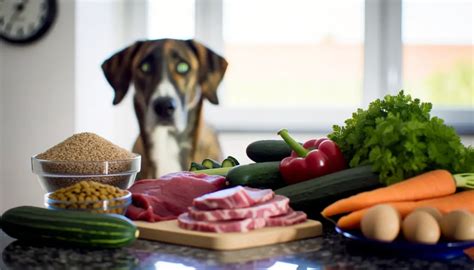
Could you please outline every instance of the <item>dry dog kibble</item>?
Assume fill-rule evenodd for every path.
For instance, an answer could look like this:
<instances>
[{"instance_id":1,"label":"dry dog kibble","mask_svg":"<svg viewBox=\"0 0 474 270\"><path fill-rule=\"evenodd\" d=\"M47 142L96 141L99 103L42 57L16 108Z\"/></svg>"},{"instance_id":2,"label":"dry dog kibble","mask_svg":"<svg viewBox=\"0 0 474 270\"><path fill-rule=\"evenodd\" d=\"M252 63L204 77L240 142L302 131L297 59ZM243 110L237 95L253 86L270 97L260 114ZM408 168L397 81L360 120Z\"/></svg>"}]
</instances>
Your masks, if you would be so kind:
<instances>
[{"instance_id":1,"label":"dry dog kibble","mask_svg":"<svg viewBox=\"0 0 474 270\"><path fill-rule=\"evenodd\" d=\"M106 206L101 200L111 199L123 197L127 192L116 187L99 183L92 181L82 181L80 182L68 187L59 189L52 193L49 198L54 200L61 201L61 203L57 202L51 203L56 207L70 209L78 209L91 210L91 212L102 213L115 213L120 214L124 212L126 206L124 205L125 201L107 201Z\"/></svg>"},{"instance_id":2,"label":"dry dog kibble","mask_svg":"<svg viewBox=\"0 0 474 270\"><path fill-rule=\"evenodd\" d=\"M130 171L132 163L131 159L136 157L135 154L114 144L107 140L93 133L86 132L76 134L36 156L37 159L51 161L47 163L42 163L42 169L48 173L70 175L91 175L91 177L84 180L95 181L120 187L126 190L129 179L127 175L112 175ZM73 184L77 180L67 177L47 177L47 183L48 187L53 190ZM105 178L101 175L107 175Z\"/></svg>"}]
</instances>

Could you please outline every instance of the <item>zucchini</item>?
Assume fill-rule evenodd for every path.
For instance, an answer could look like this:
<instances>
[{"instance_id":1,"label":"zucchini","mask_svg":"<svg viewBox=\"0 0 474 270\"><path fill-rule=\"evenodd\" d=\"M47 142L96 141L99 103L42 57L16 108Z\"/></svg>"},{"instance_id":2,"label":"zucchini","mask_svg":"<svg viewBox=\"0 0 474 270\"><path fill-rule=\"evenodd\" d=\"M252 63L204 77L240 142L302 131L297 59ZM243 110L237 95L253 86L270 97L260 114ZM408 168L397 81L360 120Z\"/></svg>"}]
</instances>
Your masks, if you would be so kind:
<instances>
[{"instance_id":1,"label":"zucchini","mask_svg":"<svg viewBox=\"0 0 474 270\"><path fill-rule=\"evenodd\" d=\"M237 186L239 185L252 187L257 188L269 188L273 189L283 187L285 183L282 178L279 169L279 161L272 162L265 162L242 165L237 166L229 171L226 178L230 186Z\"/></svg>"},{"instance_id":2,"label":"zucchini","mask_svg":"<svg viewBox=\"0 0 474 270\"><path fill-rule=\"evenodd\" d=\"M205 174L210 175L214 175L227 176L228 172L235 167L223 167L221 168L206 169L202 170L194 171L194 173Z\"/></svg>"},{"instance_id":3,"label":"zucchini","mask_svg":"<svg viewBox=\"0 0 474 270\"><path fill-rule=\"evenodd\" d=\"M139 232L133 222L123 216L114 214L97 214L79 211L59 210L54 210L30 206L21 206L7 210L3 215L1 221L2 230L8 235L19 240L27 242L31 242L72 246L77 246L103 248L116 248L125 246L133 242L138 236Z\"/></svg>"},{"instance_id":4,"label":"zucchini","mask_svg":"<svg viewBox=\"0 0 474 270\"><path fill-rule=\"evenodd\" d=\"M236 158L232 156L228 156L227 159L231 160L235 165L233 166L239 165L240 165L240 164Z\"/></svg>"},{"instance_id":5,"label":"zucchini","mask_svg":"<svg viewBox=\"0 0 474 270\"><path fill-rule=\"evenodd\" d=\"M191 162L191 163L189 171L196 171L200 170L207 169L206 167L201 164L195 162Z\"/></svg>"},{"instance_id":6,"label":"zucchini","mask_svg":"<svg viewBox=\"0 0 474 270\"><path fill-rule=\"evenodd\" d=\"M252 160L256 162L280 161L284 158L290 156L291 152L291 148L287 145L285 141L281 140L261 140L250 143L247 147L246 152L248 157Z\"/></svg>"},{"instance_id":7,"label":"zucchini","mask_svg":"<svg viewBox=\"0 0 474 270\"><path fill-rule=\"evenodd\" d=\"M202 161L202 166L203 166L208 169L218 168L222 168L221 167L220 163L212 159L207 158Z\"/></svg>"},{"instance_id":8,"label":"zucchini","mask_svg":"<svg viewBox=\"0 0 474 270\"><path fill-rule=\"evenodd\" d=\"M233 167L237 165L239 165L239 163L236 158L232 157L233 156L228 156L227 158L222 161L221 167Z\"/></svg>"},{"instance_id":9,"label":"zucchini","mask_svg":"<svg viewBox=\"0 0 474 270\"><path fill-rule=\"evenodd\" d=\"M285 187L275 190L275 193L281 195L288 197L290 200L290 205L295 209L304 211L308 214L318 214L327 206L336 201L364 191L371 190L382 186L379 180L378 175L373 172L371 166L361 166L336 172L295 184L289 185Z\"/></svg>"}]
</instances>

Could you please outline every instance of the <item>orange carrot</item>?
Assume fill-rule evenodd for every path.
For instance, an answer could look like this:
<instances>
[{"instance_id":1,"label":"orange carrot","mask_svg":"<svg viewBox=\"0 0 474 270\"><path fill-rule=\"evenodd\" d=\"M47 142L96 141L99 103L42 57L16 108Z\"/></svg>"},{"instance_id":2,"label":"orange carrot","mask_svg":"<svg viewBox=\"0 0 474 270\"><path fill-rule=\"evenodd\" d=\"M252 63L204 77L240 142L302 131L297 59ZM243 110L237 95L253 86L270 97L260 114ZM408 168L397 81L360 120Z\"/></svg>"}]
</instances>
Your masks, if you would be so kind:
<instances>
[{"instance_id":1,"label":"orange carrot","mask_svg":"<svg viewBox=\"0 0 474 270\"><path fill-rule=\"evenodd\" d=\"M322 211L322 215L326 217L349 212L361 209L385 202L411 201L427 199L453 194L456 190L456 183L451 173L446 170L435 170L419 175L393 185L365 192L343 199L337 201L327 207Z\"/></svg>"},{"instance_id":2,"label":"orange carrot","mask_svg":"<svg viewBox=\"0 0 474 270\"><path fill-rule=\"evenodd\" d=\"M436 208L443 214L445 214L451 211L463 209L474 213L474 190L470 190L447 196L427 200L404 202L389 202L385 204L393 206L400 214L402 218L409 214L415 209L419 207L426 207L428 206ZM337 223L337 226L345 230L358 229L363 216L367 212L370 207L369 207L351 213L340 218Z\"/></svg>"}]
</instances>

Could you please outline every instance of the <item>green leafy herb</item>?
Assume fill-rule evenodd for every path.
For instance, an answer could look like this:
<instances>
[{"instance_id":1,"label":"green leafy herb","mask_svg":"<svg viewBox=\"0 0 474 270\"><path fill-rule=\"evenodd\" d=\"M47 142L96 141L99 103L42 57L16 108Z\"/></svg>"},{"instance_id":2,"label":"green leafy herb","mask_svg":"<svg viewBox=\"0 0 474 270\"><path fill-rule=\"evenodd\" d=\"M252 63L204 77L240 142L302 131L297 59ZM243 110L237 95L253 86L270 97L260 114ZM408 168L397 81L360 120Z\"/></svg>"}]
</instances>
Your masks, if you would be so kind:
<instances>
[{"instance_id":1,"label":"green leafy herb","mask_svg":"<svg viewBox=\"0 0 474 270\"><path fill-rule=\"evenodd\" d=\"M460 138L452 127L445 125L442 119L430 116L432 105L428 103L423 103L418 99L412 100L411 95L405 95L403 90L396 96L386 95L383 100L377 99L369 105L367 110L359 109L351 117L345 121L345 126L333 126L333 132L327 136L337 143L351 167L371 164L374 171L378 172L381 180L384 184L389 185L430 170L437 169L445 169L453 173L474 172L474 149L470 147L465 147L461 142Z\"/></svg>"}]
</instances>

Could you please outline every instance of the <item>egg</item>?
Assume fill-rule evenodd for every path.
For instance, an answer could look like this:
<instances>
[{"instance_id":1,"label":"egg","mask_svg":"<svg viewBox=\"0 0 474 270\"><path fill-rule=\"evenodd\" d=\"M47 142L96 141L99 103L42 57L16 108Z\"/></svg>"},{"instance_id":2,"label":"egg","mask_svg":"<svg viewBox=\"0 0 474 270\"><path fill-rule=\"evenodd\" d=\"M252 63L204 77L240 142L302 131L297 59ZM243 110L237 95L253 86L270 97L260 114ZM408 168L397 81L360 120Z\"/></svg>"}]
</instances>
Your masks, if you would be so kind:
<instances>
[{"instance_id":1,"label":"egg","mask_svg":"<svg viewBox=\"0 0 474 270\"><path fill-rule=\"evenodd\" d=\"M427 213L434 217L437 222L439 223L442 216L441 212L436 208L427 206L428 207L420 207L415 209L414 211L422 211Z\"/></svg>"},{"instance_id":2,"label":"egg","mask_svg":"<svg viewBox=\"0 0 474 270\"><path fill-rule=\"evenodd\" d=\"M398 235L400 230L400 216L398 212L393 206L381 204L370 208L364 215L361 221L361 229L364 236L368 238L385 242L390 242L394 240Z\"/></svg>"},{"instance_id":3,"label":"egg","mask_svg":"<svg viewBox=\"0 0 474 270\"><path fill-rule=\"evenodd\" d=\"M442 218L440 222L441 230L443 236L450 240L466 241L470 240L474 240L474 215L468 211L460 210L456 210L447 214Z\"/></svg>"},{"instance_id":4,"label":"egg","mask_svg":"<svg viewBox=\"0 0 474 270\"><path fill-rule=\"evenodd\" d=\"M441 235L440 231L440 227L434 216L427 212L418 210L411 213L403 220L402 227L403 234L406 239L411 242L427 244L433 244L437 243Z\"/></svg>"}]
</instances>

